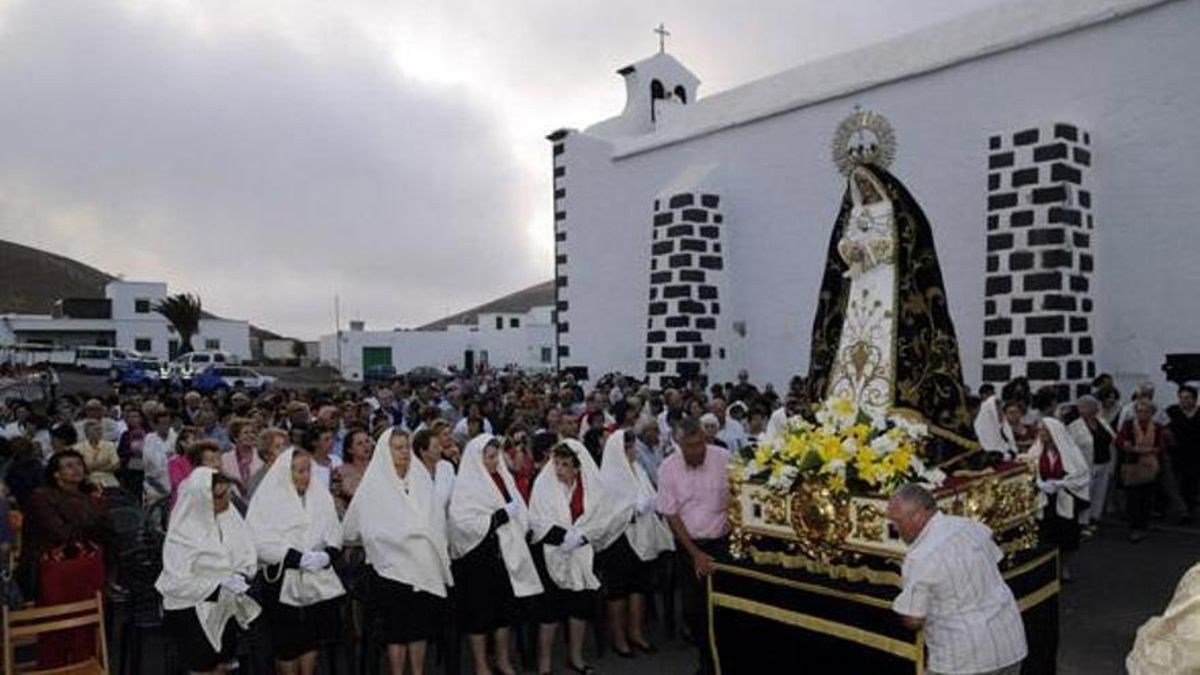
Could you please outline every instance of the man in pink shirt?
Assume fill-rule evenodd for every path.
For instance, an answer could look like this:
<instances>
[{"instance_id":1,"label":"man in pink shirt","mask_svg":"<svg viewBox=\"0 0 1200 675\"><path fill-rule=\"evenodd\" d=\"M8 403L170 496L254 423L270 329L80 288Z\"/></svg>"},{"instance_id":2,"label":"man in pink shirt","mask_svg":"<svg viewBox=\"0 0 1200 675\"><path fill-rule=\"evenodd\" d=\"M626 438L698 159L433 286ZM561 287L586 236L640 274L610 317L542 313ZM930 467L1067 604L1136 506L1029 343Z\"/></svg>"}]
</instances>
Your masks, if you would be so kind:
<instances>
[{"instance_id":1,"label":"man in pink shirt","mask_svg":"<svg viewBox=\"0 0 1200 675\"><path fill-rule=\"evenodd\" d=\"M697 420L685 416L679 423L676 438L679 450L666 458L659 469L657 510L666 517L679 543L679 558L683 568L680 575L684 618L700 653L700 673L707 675L714 672L707 620L706 599L707 577L714 569L714 557L727 551L728 517L728 467L731 453L719 447L708 445L703 429Z\"/></svg>"}]
</instances>

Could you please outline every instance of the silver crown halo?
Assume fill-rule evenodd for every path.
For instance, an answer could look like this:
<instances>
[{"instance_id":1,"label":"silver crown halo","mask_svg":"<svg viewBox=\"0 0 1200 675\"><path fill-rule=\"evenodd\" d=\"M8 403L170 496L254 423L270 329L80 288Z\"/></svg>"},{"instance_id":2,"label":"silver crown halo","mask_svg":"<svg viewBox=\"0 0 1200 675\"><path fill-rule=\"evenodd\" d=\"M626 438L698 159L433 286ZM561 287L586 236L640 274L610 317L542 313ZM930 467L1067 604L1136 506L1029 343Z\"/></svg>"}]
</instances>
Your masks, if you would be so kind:
<instances>
[{"instance_id":1,"label":"silver crown halo","mask_svg":"<svg viewBox=\"0 0 1200 675\"><path fill-rule=\"evenodd\" d=\"M856 106L854 112L841 121L835 132L832 143L832 159L838 170L843 175L848 176L856 166L867 164L886 169L893 162L896 152L896 137L892 126L886 117L873 111L863 110Z\"/></svg>"}]
</instances>

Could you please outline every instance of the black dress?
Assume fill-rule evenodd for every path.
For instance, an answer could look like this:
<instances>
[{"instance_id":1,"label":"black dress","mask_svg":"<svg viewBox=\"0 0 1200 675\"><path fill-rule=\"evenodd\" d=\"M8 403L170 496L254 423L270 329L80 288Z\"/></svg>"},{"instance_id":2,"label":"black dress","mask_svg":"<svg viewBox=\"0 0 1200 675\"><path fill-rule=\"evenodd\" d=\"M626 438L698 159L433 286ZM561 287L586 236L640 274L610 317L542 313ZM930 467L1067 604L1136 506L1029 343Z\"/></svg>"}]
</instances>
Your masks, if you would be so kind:
<instances>
[{"instance_id":1,"label":"black dress","mask_svg":"<svg viewBox=\"0 0 1200 675\"><path fill-rule=\"evenodd\" d=\"M301 552L294 550L289 550L282 565L266 566L262 576L265 586L263 609L269 631L274 658L281 661L292 661L309 652L316 651L322 642L340 634L341 616L341 596L307 606L297 607L283 603L280 598L285 570L298 569ZM332 560L336 559L340 551L331 548L326 550Z\"/></svg>"},{"instance_id":2,"label":"black dress","mask_svg":"<svg viewBox=\"0 0 1200 675\"><path fill-rule=\"evenodd\" d=\"M414 589L411 585L387 578L370 568L370 593L368 599L372 630L382 644L391 645L401 645L434 639L440 635L443 625L442 619L446 603L445 599L432 594Z\"/></svg>"},{"instance_id":3,"label":"black dress","mask_svg":"<svg viewBox=\"0 0 1200 675\"><path fill-rule=\"evenodd\" d=\"M508 521L508 514L502 508L493 514L489 530L481 543L461 558L452 562L452 572L455 580L460 624L465 632L477 635L518 623L519 607L499 544L497 529Z\"/></svg>"},{"instance_id":4,"label":"black dress","mask_svg":"<svg viewBox=\"0 0 1200 675\"><path fill-rule=\"evenodd\" d=\"M163 624L166 631L173 639L178 652L178 659L183 668L189 672L207 672L215 670L219 665L230 662L235 658L236 652L237 622L232 619L227 622L222 633L220 650L215 650L208 639L200 622L195 607L177 610L164 610Z\"/></svg>"},{"instance_id":5,"label":"black dress","mask_svg":"<svg viewBox=\"0 0 1200 675\"><path fill-rule=\"evenodd\" d=\"M607 548L596 555L596 564L606 589L606 597L610 600L621 600L632 594L647 595L653 591L653 576L654 572L653 561L643 561L632 548L626 535L622 535Z\"/></svg>"},{"instance_id":6,"label":"black dress","mask_svg":"<svg viewBox=\"0 0 1200 675\"><path fill-rule=\"evenodd\" d=\"M559 526L554 526L544 538L530 548L544 591L533 603L533 610L537 621L543 624L559 623L569 618L586 621L592 619L596 610L597 594L596 590L581 590L577 591L558 587L548 573L545 562L544 549L547 544L560 545L567 532Z\"/></svg>"}]
</instances>

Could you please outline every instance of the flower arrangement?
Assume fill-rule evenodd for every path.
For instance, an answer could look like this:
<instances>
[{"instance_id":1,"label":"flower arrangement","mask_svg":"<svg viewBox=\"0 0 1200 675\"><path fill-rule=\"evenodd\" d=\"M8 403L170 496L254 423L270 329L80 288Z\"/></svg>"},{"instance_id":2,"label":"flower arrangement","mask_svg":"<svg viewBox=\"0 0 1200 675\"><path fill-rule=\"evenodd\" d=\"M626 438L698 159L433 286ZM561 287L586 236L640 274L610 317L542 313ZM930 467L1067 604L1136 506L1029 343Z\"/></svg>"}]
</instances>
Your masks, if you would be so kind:
<instances>
[{"instance_id":1,"label":"flower arrangement","mask_svg":"<svg viewBox=\"0 0 1200 675\"><path fill-rule=\"evenodd\" d=\"M799 479L822 479L836 492L887 494L906 482L921 482L937 487L946 477L940 470L926 466L919 453L929 435L927 426L895 412L887 416L873 417L860 410L851 399L831 398L824 402L812 421L799 416L789 418L784 434L760 441L758 445L737 459L737 467L747 480L765 480L766 488L779 493L789 493Z\"/></svg>"}]
</instances>

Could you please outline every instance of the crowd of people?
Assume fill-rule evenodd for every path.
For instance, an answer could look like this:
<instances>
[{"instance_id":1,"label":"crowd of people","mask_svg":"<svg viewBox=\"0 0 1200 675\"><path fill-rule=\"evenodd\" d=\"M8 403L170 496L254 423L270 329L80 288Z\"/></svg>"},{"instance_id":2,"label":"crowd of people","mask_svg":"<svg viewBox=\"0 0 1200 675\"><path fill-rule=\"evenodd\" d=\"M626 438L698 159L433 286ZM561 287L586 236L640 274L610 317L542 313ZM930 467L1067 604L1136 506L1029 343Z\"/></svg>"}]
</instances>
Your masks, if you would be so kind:
<instances>
[{"instance_id":1,"label":"crowd of people","mask_svg":"<svg viewBox=\"0 0 1200 675\"><path fill-rule=\"evenodd\" d=\"M1166 518L1180 525L1194 524L1200 492L1200 422L1195 385L1185 384L1177 388L1177 401L1162 409L1156 401L1153 382L1138 383L1128 401L1123 401L1111 378L1103 374L1094 381L1090 391L1071 401L1063 401L1055 388L1047 387L1031 393L1025 380L1012 381L999 392L983 388L974 426L982 448L1001 458L1025 457L1036 467L1041 538L1060 547L1065 560L1080 547L1081 540L1092 537L1106 515L1125 515L1131 543L1141 542L1147 535L1153 517ZM1064 565L1063 580L1070 580L1070 568Z\"/></svg>"},{"instance_id":2,"label":"crowd of people","mask_svg":"<svg viewBox=\"0 0 1200 675\"><path fill-rule=\"evenodd\" d=\"M115 504L136 504L164 534L161 572L155 585L182 663L193 672L223 672L246 653L235 649L238 635L258 631L278 673L314 673L322 644L362 640L380 648L392 673L424 672L430 645L447 671L457 672L459 643L465 636L475 673L553 672L559 628L565 629L565 667L572 672L594 672L584 654L589 625L600 624L607 648L625 658L654 653L650 616L673 625L675 598L680 598L683 636L695 643L701 672L712 672L703 582L727 547L727 471L731 453L747 453L789 415L805 412L811 403L803 379L794 377L784 395L753 385L743 370L732 384L688 385L657 391L634 379L610 374L586 389L571 377L500 372L309 391L114 392L98 398L56 395L37 402L9 401L0 411L0 471L7 497L0 506L24 517L0 518L0 546L16 555L13 594L48 604L84 598L101 589L118 597L130 591L119 566L119 538L107 510ZM1031 392L1023 380L979 392L976 428L983 449L1004 459L1023 457L1036 466L1043 539L1071 552L1121 500L1137 542L1160 510L1182 520L1194 516L1200 472L1200 426L1194 387L1181 387L1177 404L1160 412L1151 386L1143 385L1124 404L1111 381L1101 377L1090 394L1065 403L1056 388ZM85 637L68 635L39 654L44 666L67 661L90 647Z\"/></svg>"},{"instance_id":3,"label":"crowd of people","mask_svg":"<svg viewBox=\"0 0 1200 675\"><path fill-rule=\"evenodd\" d=\"M19 552L14 584L25 599L50 604L88 597L99 590L118 597L131 591L119 565L120 539L108 510L133 502L163 531L162 570L154 585L181 662L192 672L222 672L237 658L236 637L258 629L279 673L313 673L321 645L346 634L379 645L393 673L424 672L429 644L450 669L461 634L469 646L475 673L514 673L518 662L540 673L553 671L558 631L565 625L565 667L572 672L593 672L584 655L589 626L599 621L611 652L628 659L656 652L647 616L673 622L676 594L682 598L682 632L706 658L703 579L725 546L728 449L744 448L762 430L777 398L740 377L736 385L655 392L623 376L606 377L587 393L573 379L497 372L442 381L393 383L324 391L110 393L107 397L61 396L39 402L9 401L0 414L0 452L10 508L24 516L3 529L6 545ZM85 635L78 643L49 642L38 658L42 666L71 662L92 647Z\"/></svg>"}]
</instances>

